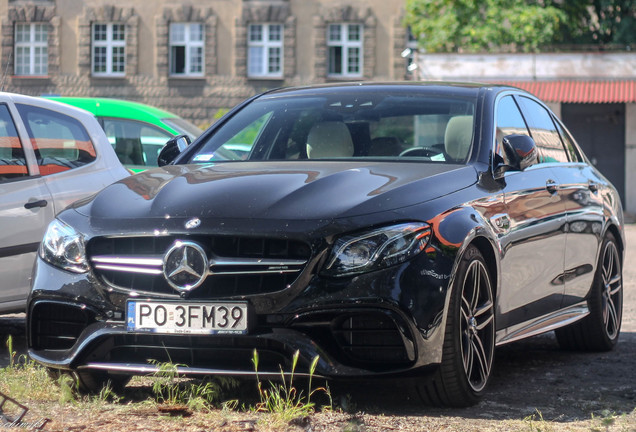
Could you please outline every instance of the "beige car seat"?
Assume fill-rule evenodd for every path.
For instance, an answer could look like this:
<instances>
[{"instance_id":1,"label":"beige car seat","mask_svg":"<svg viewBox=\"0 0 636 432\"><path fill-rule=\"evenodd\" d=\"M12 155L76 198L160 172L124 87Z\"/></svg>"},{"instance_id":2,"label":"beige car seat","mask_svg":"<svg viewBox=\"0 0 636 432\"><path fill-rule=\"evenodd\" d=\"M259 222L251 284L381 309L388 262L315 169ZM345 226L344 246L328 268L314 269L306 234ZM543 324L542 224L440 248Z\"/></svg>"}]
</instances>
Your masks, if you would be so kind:
<instances>
[{"instance_id":1,"label":"beige car seat","mask_svg":"<svg viewBox=\"0 0 636 432\"><path fill-rule=\"evenodd\" d=\"M306 149L308 159L332 158L351 157L354 153L354 148L352 139L348 127L342 122L334 121L318 122L311 128L307 138Z\"/></svg>"}]
</instances>

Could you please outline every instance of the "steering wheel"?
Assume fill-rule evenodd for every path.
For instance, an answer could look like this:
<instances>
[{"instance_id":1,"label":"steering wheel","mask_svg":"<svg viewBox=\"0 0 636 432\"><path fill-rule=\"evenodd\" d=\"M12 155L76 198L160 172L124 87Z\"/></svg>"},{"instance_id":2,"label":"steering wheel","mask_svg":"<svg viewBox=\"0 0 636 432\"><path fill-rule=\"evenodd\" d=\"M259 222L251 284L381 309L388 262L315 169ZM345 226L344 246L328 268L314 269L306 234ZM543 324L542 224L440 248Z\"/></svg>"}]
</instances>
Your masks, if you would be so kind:
<instances>
[{"instance_id":1,"label":"steering wheel","mask_svg":"<svg viewBox=\"0 0 636 432\"><path fill-rule=\"evenodd\" d=\"M399 154L400 157L407 156L421 156L430 157L435 156L442 153L433 149L427 148L420 146L415 146L407 149L403 151Z\"/></svg>"}]
</instances>

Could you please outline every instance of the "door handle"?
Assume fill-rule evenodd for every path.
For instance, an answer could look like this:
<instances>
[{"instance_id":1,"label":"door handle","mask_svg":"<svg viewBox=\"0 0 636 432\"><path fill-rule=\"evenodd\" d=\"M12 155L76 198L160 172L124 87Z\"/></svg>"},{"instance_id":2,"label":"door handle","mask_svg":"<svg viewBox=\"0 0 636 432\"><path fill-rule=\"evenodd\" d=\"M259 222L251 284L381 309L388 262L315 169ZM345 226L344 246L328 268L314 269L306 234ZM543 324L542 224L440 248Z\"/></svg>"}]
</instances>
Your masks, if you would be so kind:
<instances>
[{"instance_id":1,"label":"door handle","mask_svg":"<svg viewBox=\"0 0 636 432\"><path fill-rule=\"evenodd\" d=\"M599 188L598 183L597 183L593 181L589 181L588 186L589 190L594 193L596 193L597 192Z\"/></svg>"},{"instance_id":2,"label":"door handle","mask_svg":"<svg viewBox=\"0 0 636 432\"><path fill-rule=\"evenodd\" d=\"M510 228L510 220L507 214L498 214L491 217L491 223L495 225L496 228L502 231L508 231Z\"/></svg>"},{"instance_id":3,"label":"door handle","mask_svg":"<svg viewBox=\"0 0 636 432\"><path fill-rule=\"evenodd\" d=\"M556 193L557 191L558 186L556 182L554 180L550 179L549 178L546 182L546 189L552 194Z\"/></svg>"},{"instance_id":4,"label":"door handle","mask_svg":"<svg viewBox=\"0 0 636 432\"><path fill-rule=\"evenodd\" d=\"M25 209L30 209L38 207L46 207L48 204L47 200L41 199L43 200L39 200L31 202L25 203L24 206Z\"/></svg>"}]
</instances>

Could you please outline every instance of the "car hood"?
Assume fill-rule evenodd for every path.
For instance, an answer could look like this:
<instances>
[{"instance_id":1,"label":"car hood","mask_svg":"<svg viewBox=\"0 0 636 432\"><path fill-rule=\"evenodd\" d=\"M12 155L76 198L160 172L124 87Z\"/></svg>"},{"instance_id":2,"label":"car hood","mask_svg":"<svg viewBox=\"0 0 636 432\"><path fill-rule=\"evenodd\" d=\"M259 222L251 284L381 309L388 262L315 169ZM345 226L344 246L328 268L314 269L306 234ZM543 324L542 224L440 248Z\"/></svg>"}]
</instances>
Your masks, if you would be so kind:
<instances>
[{"instance_id":1,"label":"car hood","mask_svg":"<svg viewBox=\"0 0 636 432\"><path fill-rule=\"evenodd\" d=\"M124 219L141 218L177 218L190 217L227 219L246 218L301 220L329 219L358 216L392 210L421 203L467 187L477 182L477 172L472 166L417 163L285 162L233 162L210 165L178 165L149 170L122 180L108 187L88 201L77 203L75 208L79 213L92 218Z\"/></svg>"}]
</instances>

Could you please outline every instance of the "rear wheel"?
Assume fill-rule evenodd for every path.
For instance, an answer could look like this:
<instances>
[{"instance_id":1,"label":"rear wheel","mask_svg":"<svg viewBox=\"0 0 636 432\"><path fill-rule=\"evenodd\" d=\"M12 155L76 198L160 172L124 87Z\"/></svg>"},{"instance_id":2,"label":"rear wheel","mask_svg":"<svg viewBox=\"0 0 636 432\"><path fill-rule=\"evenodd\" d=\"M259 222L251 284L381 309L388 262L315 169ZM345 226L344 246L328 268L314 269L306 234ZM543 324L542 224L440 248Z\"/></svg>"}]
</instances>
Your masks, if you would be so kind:
<instances>
[{"instance_id":1,"label":"rear wheel","mask_svg":"<svg viewBox=\"0 0 636 432\"><path fill-rule=\"evenodd\" d=\"M479 401L490 379L494 356L495 338L495 327L493 287L485 260L477 248L471 245L467 248L460 261L452 288L443 347L442 360L439 368L430 379L418 385L418 391L422 399L427 403L439 406L463 407L473 405Z\"/></svg>"},{"instance_id":2,"label":"rear wheel","mask_svg":"<svg viewBox=\"0 0 636 432\"><path fill-rule=\"evenodd\" d=\"M602 245L596 272L588 300L589 315L573 324L555 331L560 346L566 349L593 351L607 351L613 349L619 337L622 318L623 288L621 257L614 234L607 232Z\"/></svg>"}]
</instances>

